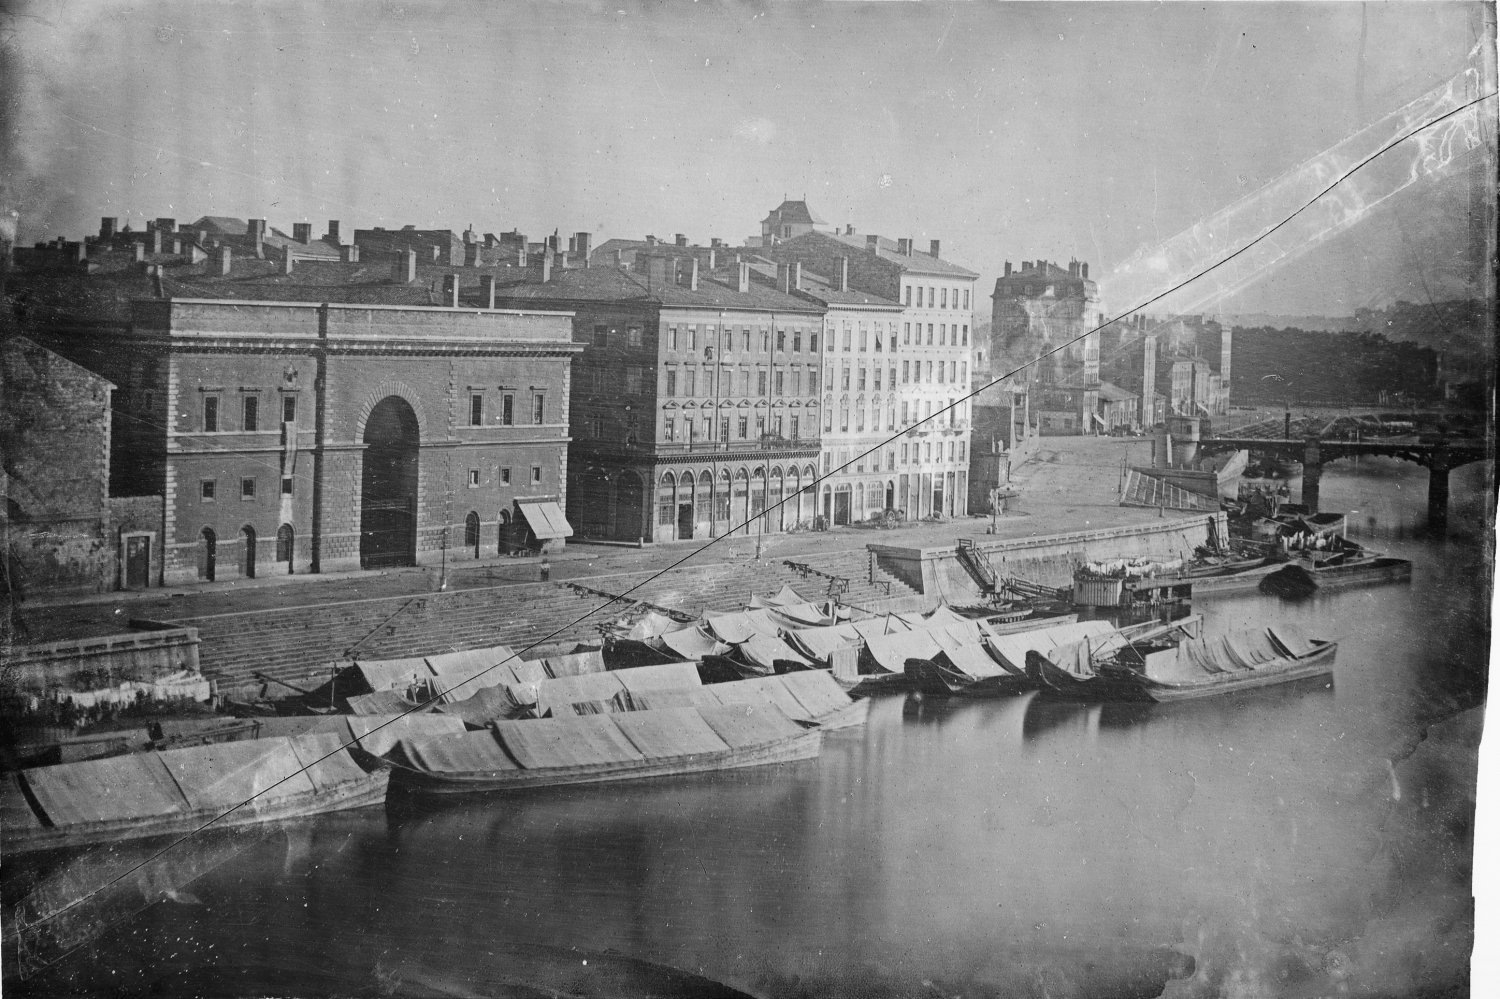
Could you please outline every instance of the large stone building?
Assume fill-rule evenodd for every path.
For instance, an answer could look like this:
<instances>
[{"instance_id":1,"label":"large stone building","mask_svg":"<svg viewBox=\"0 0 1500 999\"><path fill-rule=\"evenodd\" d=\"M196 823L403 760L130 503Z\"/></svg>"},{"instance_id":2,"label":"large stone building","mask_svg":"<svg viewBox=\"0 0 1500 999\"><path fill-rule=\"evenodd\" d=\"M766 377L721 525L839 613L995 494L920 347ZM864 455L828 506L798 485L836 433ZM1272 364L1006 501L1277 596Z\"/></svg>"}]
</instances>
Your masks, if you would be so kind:
<instances>
[{"instance_id":1,"label":"large stone building","mask_svg":"<svg viewBox=\"0 0 1500 999\"><path fill-rule=\"evenodd\" d=\"M991 346L988 352L990 379L1018 370L1011 382L1024 387L1030 396L1029 409L1037 416L1042 432L1087 433L1095 429L1100 385L1100 335L1090 332L1105 321L1097 284L1088 277L1088 264L1074 260L1065 267L1041 259L1023 262L1015 269L1008 260L992 294Z\"/></svg>"},{"instance_id":2,"label":"large stone building","mask_svg":"<svg viewBox=\"0 0 1500 999\"><path fill-rule=\"evenodd\" d=\"M968 400L972 361L973 295L977 274L941 258L939 240L932 240L928 252L917 251L909 237L892 240L876 235L859 236L848 227L840 233L807 232L763 251L780 263L799 264L817 274L847 274L847 287L901 304L899 335L886 339L886 355L898 370L897 395L891 399L889 383L883 400L888 432L904 435L882 455L882 474L894 479L893 507L912 519L966 514L970 409ZM831 387L825 390L824 405L836 407L842 397L843 359L837 363L838 398ZM850 372L862 370L851 356ZM891 407L898 406L891 429ZM842 346L842 317L838 344Z\"/></svg>"},{"instance_id":3,"label":"large stone building","mask_svg":"<svg viewBox=\"0 0 1500 999\"><path fill-rule=\"evenodd\" d=\"M561 541L570 531L561 513L566 501L570 361L576 353L568 313L495 309L480 300L503 272L421 263L411 248L362 264L357 249L343 247L338 260L308 260L264 249L261 223L250 221L248 237L183 236L155 224L148 249L117 247L114 233L86 247L51 247L63 268L32 275L22 291L34 326L53 348L114 383L111 495L160 494L162 558L151 582L158 585L276 573L311 572L482 557ZM262 242L261 256L234 254L234 238Z\"/></svg>"},{"instance_id":4,"label":"large stone building","mask_svg":"<svg viewBox=\"0 0 1500 999\"><path fill-rule=\"evenodd\" d=\"M653 253L637 252L634 269L613 266L553 267L497 289L497 302L508 307L564 310L573 314L573 338L583 351L575 363L571 406L573 439L568 514L582 534L608 539L651 542L710 538L738 529L747 534L810 526L816 513L812 482L818 475L821 342L824 306L792 292L788 279L779 286L752 276L750 265L716 249L652 244Z\"/></svg>"}]
</instances>

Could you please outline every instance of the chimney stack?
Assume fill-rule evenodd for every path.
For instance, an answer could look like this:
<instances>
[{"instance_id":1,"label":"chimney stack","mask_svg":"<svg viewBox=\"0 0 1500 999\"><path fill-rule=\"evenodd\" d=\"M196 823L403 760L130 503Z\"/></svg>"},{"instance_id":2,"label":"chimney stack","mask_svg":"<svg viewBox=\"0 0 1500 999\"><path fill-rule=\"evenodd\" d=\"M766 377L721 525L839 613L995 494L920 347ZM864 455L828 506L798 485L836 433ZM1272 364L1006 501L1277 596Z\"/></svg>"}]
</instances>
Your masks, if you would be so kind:
<instances>
[{"instance_id":1,"label":"chimney stack","mask_svg":"<svg viewBox=\"0 0 1500 999\"><path fill-rule=\"evenodd\" d=\"M329 220L326 233L324 239L332 243L337 244L341 243L340 230L340 222L337 220Z\"/></svg>"},{"instance_id":2,"label":"chimney stack","mask_svg":"<svg viewBox=\"0 0 1500 999\"><path fill-rule=\"evenodd\" d=\"M290 246L283 247L281 260L280 273L284 275L289 275L293 272L294 266L294 258Z\"/></svg>"},{"instance_id":3,"label":"chimney stack","mask_svg":"<svg viewBox=\"0 0 1500 999\"><path fill-rule=\"evenodd\" d=\"M623 258L623 249L617 248L613 251L614 265L615 269L618 270L622 269L624 265Z\"/></svg>"},{"instance_id":4,"label":"chimney stack","mask_svg":"<svg viewBox=\"0 0 1500 999\"><path fill-rule=\"evenodd\" d=\"M930 239L930 255L934 258L940 258L940 240L936 239Z\"/></svg>"},{"instance_id":5,"label":"chimney stack","mask_svg":"<svg viewBox=\"0 0 1500 999\"><path fill-rule=\"evenodd\" d=\"M359 248L357 244L346 244L340 246L340 260L345 263L356 263L360 261Z\"/></svg>"},{"instance_id":6,"label":"chimney stack","mask_svg":"<svg viewBox=\"0 0 1500 999\"><path fill-rule=\"evenodd\" d=\"M1009 277L1012 272L1012 263L1008 260L1004 262L1004 276Z\"/></svg>"},{"instance_id":7,"label":"chimney stack","mask_svg":"<svg viewBox=\"0 0 1500 999\"><path fill-rule=\"evenodd\" d=\"M247 234L250 240L253 254L258 258L262 258L264 254L263 242L266 234L266 221L262 219L250 219L248 223Z\"/></svg>"},{"instance_id":8,"label":"chimney stack","mask_svg":"<svg viewBox=\"0 0 1500 999\"><path fill-rule=\"evenodd\" d=\"M750 265L746 262L738 263L737 291L742 294L749 293L750 283Z\"/></svg>"},{"instance_id":9,"label":"chimney stack","mask_svg":"<svg viewBox=\"0 0 1500 999\"><path fill-rule=\"evenodd\" d=\"M709 248L707 256L707 269L711 272L716 269L717 261L717 246ZM714 240L716 245L720 241Z\"/></svg>"},{"instance_id":10,"label":"chimney stack","mask_svg":"<svg viewBox=\"0 0 1500 999\"><path fill-rule=\"evenodd\" d=\"M841 256L839 259L838 268L836 274L836 290L842 292L847 292L849 289L849 279L848 275L849 267L849 261L847 256Z\"/></svg>"},{"instance_id":11,"label":"chimney stack","mask_svg":"<svg viewBox=\"0 0 1500 999\"><path fill-rule=\"evenodd\" d=\"M795 291L800 291L802 283L802 263L799 261L791 263L790 286L790 290Z\"/></svg>"},{"instance_id":12,"label":"chimney stack","mask_svg":"<svg viewBox=\"0 0 1500 999\"><path fill-rule=\"evenodd\" d=\"M587 232L577 232L574 237L575 248L585 267L589 265L589 258L592 248L592 240L591 233Z\"/></svg>"},{"instance_id":13,"label":"chimney stack","mask_svg":"<svg viewBox=\"0 0 1500 999\"><path fill-rule=\"evenodd\" d=\"M493 274L484 274L480 279L481 295L487 309L495 309L495 278Z\"/></svg>"},{"instance_id":14,"label":"chimney stack","mask_svg":"<svg viewBox=\"0 0 1500 999\"><path fill-rule=\"evenodd\" d=\"M1029 261L1023 261L1021 264L1021 269L1024 271L1031 270L1033 266L1033 262Z\"/></svg>"},{"instance_id":15,"label":"chimney stack","mask_svg":"<svg viewBox=\"0 0 1500 999\"><path fill-rule=\"evenodd\" d=\"M1080 265L1081 277L1086 280L1088 279L1088 263L1083 261Z\"/></svg>"},{"instance_id":16,"label":"chimney stack","mask_svg":"<svg viewBox=\"0 0 1500 999\"><path fill-rule=\"evenodd\" d=\"M133 258L134 262L142 262L145 260L146 244L140 241L137 241L132 244L133 248Z\"/></svg>"},{"instance_id":17,"label":"chimney stack","mask_svg":"<svg viewBox=\"0 0 1500 999\"><path fill-rule=\"evenodd\" d=\"M853 236L857 234L854 226L851 224L846 226L845 235L849 236Z\"/></svg>"},{"instance_id":18,"label":"chimney stack","mask_svg":"<svg viewBox=\"0 0 1500 999\"><path fill-rule=\"evenodd\" d=\"M151 228L151 252L154 254L159 254L163 252L163 231L158 228Z\"/></svg>"},{"instance_id":19,"label":"chimney stack","mask_svg":"<svg viewBox=\"0 0 1500 999\"><path fill-rule=\"evenodd\" d=\"M689 289L697 292L699 283L699 261L695 256L691 261L689 281Z\"/></svg>"},{"instance_id":20,"label":"chimney stack","mask_svg":"<svg viewBox=\"0 0 1500 999\"><path fill-rule=\"evenodd\" d=\"M548 248L543 250L541 261L541 283L547 283L552 280L553 258L552 251Z\"/></svg>"},{"instance_id":21,"label":"chimney stack","mask_svg":"<svg viewBox=\"0 0 1500 999\"><path fill-rule=\"evenodd\" d=\"M899 238L897 253L901 256L910 256L911 238Z\"/></svg>"},{"instance_id":22,"label":"chimney stack","mask_svg":"<svg viewBox=\"0 0 1500 999\"><path fill-rule=\"evenodd\" d=\"M230 274L232 265L232 253L231 248L227 245L221 245L218 249L217 273L221 276L227 276Z\"/></svg>"},{"instance_id":23,"label":"chimney stack","mask_svg":"<svg viewBox=\"0 0 1500 999\"><path fill-rule=\"evenodd\" d=\"M686 247L688 244L688 240L685 234L677 233L674 238L675 245L679 247Z\"/></svg>"},{"instance_id":24,"label":"chimney stack","mask_svg":"<svg viewBox=\"0 0 1500 999\"><path fill-rule=\"evenodd\" d=\"M66 245L68 259L72 262L77 263L85 262L87 259L87 250L86 243L81 241L76 242L70 241Z\"/></svg>"},{"instance_id":25,"label":"chimney stack","mask_svg":"<svg viewBox=\"0 0 1500 999\"><path fill-rule=\"evenodd\" d=\"M866 235L866 247L867 251L873 254L878 253L879 243L879 236L874 234Z\"/></svg>"},{"instance_id":26,"label":"chimney stack","mask_svg":"<svg viewBox=\"0 0 1500 999\"><path fill-rule=\"evenodd\" d=\"M159 230L166 234L170 234L174 232L176 228L176 221L172 218L159 217L155 221L155 229Z\"/></svg>"},{"instance_id":27,"label":"chimney stack","mask_svg":"<svg viewBox=\"0 0 1500 999\"><path fill-rule=\"evenodd\" d=\"M790 275L790 266L784 262L777 265L777 288L783 293L789 293L791 276Z\"/></svg>"},{"instance_id":28,"label":"chimney stack","mask_svg":"<svg viewBox=\"0 0 1500 999\"><path fill-rule=\"evenodd\" d=\"M293 237L296 241L305 245L311 242L311 223L293 223Z\"/></svg>"},{"instance_id":29,"label":"chimney stack","mask_svg":"<svg viewBox=\"0 0 1500 999\"><path fill-rule=\"evenodd\" d=\"M114 237L117 231L118 225L118 221L117 217L101 217L101 221L99 233L100 240L108 241Z\"/></svg>"},{"instance_id":30,"label":"chimney stack","mask_svg":"<svg viewBox=\"0 0 1500 999\"><path fill-rule=\"evenodd\" d=\"M398 252L395 263L394 282L408 284L415 282L417 275L417 255L414 249L407 248Z\"/></svg>"},{"instance_id":31,"label":"chimney stack","mask_svg":"<svg viewBox=\"0 0 1500 999\"><path fill-rule=\"evenodd\" d=\"M459 275L450 273L443 276L443 305L450 308L458 308L459 282Z\"/></svg>"}]
</instances>

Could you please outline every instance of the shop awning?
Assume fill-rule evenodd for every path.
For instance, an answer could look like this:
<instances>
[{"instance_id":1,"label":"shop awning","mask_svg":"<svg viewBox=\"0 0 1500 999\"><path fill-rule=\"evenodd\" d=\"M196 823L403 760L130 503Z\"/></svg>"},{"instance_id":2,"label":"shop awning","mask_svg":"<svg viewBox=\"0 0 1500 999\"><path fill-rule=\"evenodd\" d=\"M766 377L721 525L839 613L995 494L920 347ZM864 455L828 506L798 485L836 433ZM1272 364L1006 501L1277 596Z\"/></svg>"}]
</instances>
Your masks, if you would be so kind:
<instances>
[{"instance_id":1,"label":"shop awning","mask_svg":"<svg viewBox=\"0 0 1500 999\"><path fill-rule=\"evenodd\" d=\"M517 505L537 539L542 540L571 537L573 530L556 501L532 501L518 500Z\"/></svg>"}]
</instances>

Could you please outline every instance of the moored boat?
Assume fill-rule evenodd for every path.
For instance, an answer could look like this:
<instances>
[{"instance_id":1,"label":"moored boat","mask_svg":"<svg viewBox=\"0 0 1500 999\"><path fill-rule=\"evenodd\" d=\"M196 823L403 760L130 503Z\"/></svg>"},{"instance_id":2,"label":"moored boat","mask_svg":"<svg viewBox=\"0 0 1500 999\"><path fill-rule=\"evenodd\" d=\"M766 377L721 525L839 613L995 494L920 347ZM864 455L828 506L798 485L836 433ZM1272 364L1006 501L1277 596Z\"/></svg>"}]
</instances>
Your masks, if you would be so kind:
<instances>
[{"instance_id":1,"label":"moored boat","mask_svg":"<svg viewBox=\"0 0 1500 999\"><path fill-rule=\"evenodd\" d=\"M440 796L486 792L519 791L558 786L644 779L790 762L816 757L821 749L822 729L802 727L778 710L749 704L710 708L674 708L573 717L496 722L489 730L419 741L404 740L391 755L392 793L420 796Z\"/></svg>"}]
</instances>

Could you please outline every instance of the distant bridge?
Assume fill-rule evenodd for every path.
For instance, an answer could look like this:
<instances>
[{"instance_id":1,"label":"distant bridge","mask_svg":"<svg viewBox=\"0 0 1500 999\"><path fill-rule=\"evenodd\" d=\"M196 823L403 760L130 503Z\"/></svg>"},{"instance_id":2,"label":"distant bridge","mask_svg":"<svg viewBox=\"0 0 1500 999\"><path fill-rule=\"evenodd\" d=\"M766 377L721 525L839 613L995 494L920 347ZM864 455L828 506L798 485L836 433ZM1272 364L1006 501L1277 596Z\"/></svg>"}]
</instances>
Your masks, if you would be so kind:
<instances>
[{"instance_id":1,"label":"distant bridge","mask_svg":"<svg viewBox=\"0 0 1500 999\"><path fill-rule=\"evenodd\" d=\"M1196 442L1199 454L1243 450L1287 461L1301 462L1303 466L1302 501L1310 513L1318 512L1320 482L1323 466L1327 463L1360 455L1374 455L1392 457L1417 463L1429 469L1428 498L1429 525L1440 534L1446 530L1449 489L1448 474L1451 469L1473 462L1493 458L1493 453L1487 441L1424 436L1417 441L1323 439L1317 435L1299 439L1270 439L1255 437L1222 437L1206 438Z\"/></svg>"}]
</instances>

